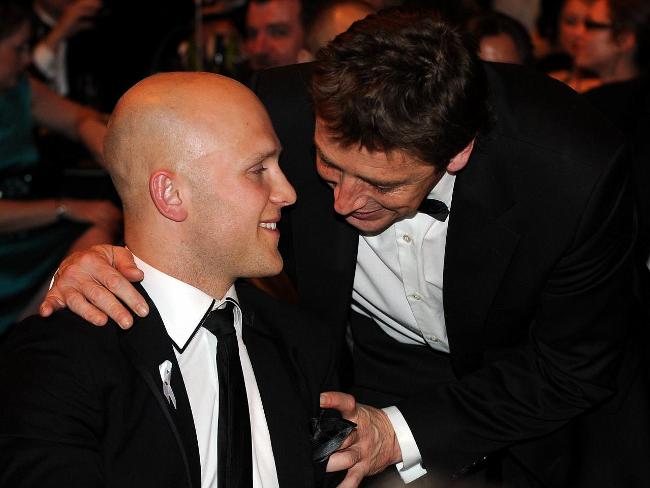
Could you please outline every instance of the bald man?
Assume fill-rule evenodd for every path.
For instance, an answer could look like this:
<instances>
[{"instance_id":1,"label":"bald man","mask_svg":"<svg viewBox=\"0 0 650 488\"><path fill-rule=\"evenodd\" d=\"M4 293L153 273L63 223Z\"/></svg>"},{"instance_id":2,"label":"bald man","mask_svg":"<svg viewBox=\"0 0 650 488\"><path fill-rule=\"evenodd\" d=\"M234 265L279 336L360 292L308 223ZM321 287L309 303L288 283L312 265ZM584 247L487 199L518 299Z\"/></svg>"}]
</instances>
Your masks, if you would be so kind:
<instances>
[{"instance_id":1,"label":"bald man","mask_svg":"<svg viewBox=\"0 0 650 488\"><path fill-rule=\"evenodd\" d=\"M2 396L0 427L0 486L23 487L97 486L258 488L319 486L323 481L324 464L313 464L309 430L310 418L318 416L318 393L332 387L332 359L323 327L252 289L234 285L236 278L265 276L278 273L282 267L276 227L283 207L295 201L295 193L278 166L279 144L263 106L249 90L230 79L211 74L177 73L158 75L140 82L123 96L112 115L105 145L105 158L124 206L125 241L145 275L140 288L153 312L127 333L114 323L102 328L89 327L70 312L57 313L48 319L32 318L17 326L0 351L0 389ZM206 328L212 311L224 308L233 324L244 386L250 426L250 473L237 482L223 477L234 470L217 467L228 443L221 438L220 374L214 352L222 340ZM231 438L247 437L247 429L231 434Z\"/></svg>"}]
</instances>

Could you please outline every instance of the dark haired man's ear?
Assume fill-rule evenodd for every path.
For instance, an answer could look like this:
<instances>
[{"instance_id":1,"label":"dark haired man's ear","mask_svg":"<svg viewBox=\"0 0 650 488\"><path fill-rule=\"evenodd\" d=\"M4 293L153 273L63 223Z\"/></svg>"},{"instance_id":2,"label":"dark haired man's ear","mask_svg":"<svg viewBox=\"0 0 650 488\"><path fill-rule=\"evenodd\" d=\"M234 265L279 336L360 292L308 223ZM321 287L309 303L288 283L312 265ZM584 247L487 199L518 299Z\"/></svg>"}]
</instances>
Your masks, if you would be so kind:
<instances>
[{"instance_id":1,"label":"dark haired man's ear","mask_svg":"<svg viewBox=\"0 0 650 488\"><path fill-rule=\"evenodd\" d=\"M149 181L149 190L153 202L160 214L171 220L178 222L184 221L187 217L187 211L181 198L180 191L178 187L176 175L166 170L159 170L151 175Z\"/></svg>"},{"instance_id":2,"label":"dark haired man's ear","mask_svg":"<svg viewBox=\"0 0 650 488\"><path fill-rule=\"evenodd\" d=\"M446 168L448 173L455 173L459 171L464 168L468 161L472 151L474 145L475 139L472 139L468 145L464 149L451 159L449 163Z\"/></svg>"}]
</instances>

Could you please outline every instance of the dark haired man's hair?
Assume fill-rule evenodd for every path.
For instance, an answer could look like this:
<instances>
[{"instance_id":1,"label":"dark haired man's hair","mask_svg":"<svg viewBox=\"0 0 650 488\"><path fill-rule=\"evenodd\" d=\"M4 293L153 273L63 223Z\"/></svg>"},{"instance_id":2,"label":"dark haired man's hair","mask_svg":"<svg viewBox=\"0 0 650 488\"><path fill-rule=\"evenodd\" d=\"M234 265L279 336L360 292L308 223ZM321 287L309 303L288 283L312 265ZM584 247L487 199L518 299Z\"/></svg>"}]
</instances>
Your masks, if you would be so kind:
<instances>
[{"instance_id":1,"label":"dark haired man's hair","mask_svg":"<svg viewBox=\"0 0 650 488\"><path fill-rule=\"evenodd\" d=\"M12 35L23 25L30 20L30 7L28 2L19 0L0 0L0 41Z\"/></svg>"},{"instance_id":2,"label":"dark haired man's hair","mask_svg":"<svg viewBox=\"0 0 650 488\"><path fill-rule=\"evenodd\" d=\"M422 161L443 168L470 143L487 119L485 75L476 55L476 46L456 28L434 17L430 11L397 8L386 10L357 22L318 53L312 84L312 92L317 116L324 122L336 141L344 147L357 145L371 151L404 151Z\"/></svg>"},{"instance_id":3,"label":"dark haired man's hair","mask_svg":"<svg viewBox=\"0 0 650 488\"><path fill-rule=\"evenodd\" d=\"M633 33L636 37L636 62L637 66L641 71L646 73L650 72L650 1L646 0L609 0L608 5L612 26L612 32L614 36L620 35L624 33Z\"/></svg>"}]
</instances>

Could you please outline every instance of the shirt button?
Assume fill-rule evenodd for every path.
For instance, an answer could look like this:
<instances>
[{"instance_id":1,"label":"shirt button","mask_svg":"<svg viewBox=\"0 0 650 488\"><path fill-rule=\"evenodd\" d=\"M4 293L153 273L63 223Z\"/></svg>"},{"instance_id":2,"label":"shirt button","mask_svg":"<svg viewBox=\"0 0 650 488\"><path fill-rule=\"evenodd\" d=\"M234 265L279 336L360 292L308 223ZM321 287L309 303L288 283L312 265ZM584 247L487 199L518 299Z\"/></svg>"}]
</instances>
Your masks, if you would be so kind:
<instances>
[{"instance_id":1,"label":"shirt button","mask_svg":"<svg viewBox=\"0 0 650 488\"><path fill-rule=\"evenodd\" d=\"M411 238L408 234L403 234L405 235L401 238L407 243L411 243L412 239Z\"/></svg>"},{"instance_id":2,"label":"shirt button","mask_svg":"<svg viewBox=\"0 0 650 488\"><path fill-rule=\"evenodd\" d=\"M434 335L428 335L424 337L428 340L428 341L436 343L438 343L441 341Z\"/></svg>"},{"instance_id":3,"label":"shirt button","mask_svg":"<svg viewBox=\"0 0 650 488\"><path fill-rule=\"evenodd\" d=\"M414 293L410 295L410 299L411 298L414 300L418 301L422 299L421 295L418 294L418 293Z\"/></svg>"}]
</instances>

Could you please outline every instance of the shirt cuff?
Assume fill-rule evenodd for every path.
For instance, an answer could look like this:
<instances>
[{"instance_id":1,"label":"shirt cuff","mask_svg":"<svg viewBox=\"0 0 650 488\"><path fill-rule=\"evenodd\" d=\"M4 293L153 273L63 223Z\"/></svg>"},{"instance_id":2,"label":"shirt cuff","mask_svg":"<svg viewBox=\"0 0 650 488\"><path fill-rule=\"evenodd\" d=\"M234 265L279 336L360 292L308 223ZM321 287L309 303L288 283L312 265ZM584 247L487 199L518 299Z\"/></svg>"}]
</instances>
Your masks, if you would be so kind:
<instances>
[{"instance_id":1,"label":"shirt cuff","mask_svg":"<svg viewBox=\"0 0 650 488\"><path fill-rule=\"evenodd\" d=\"M48 46L43 43L38 43L35 47L32 54L32 61L39 71L48 78L52 79L55 75L55 70L54 66L55 60L55 52L51 50Z\"/></svg>"},{"instance_id":2,"label":"shirt cuff","mask_svg":"<svg viewBox=\"0 0 650 488\"><path fill-rule=\"evenodd\" d=\"M422 466L422 460L420 452L412 433L404 417L397 407L391 406L383 409L390 421L395 432L397 440L401 450L402 456L402 462L396 464L397 472L405 483L409 483L419 478L427 473L426 469Z\"/></svg>"}]
</instances>

